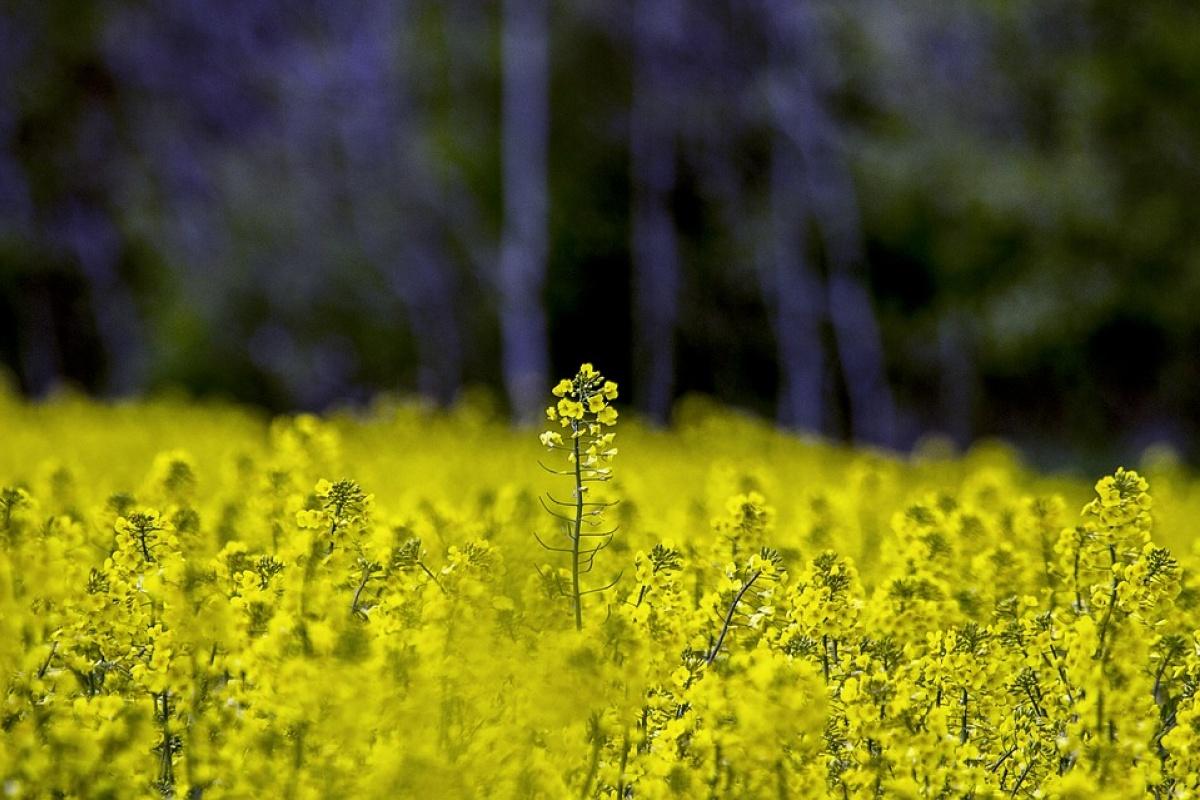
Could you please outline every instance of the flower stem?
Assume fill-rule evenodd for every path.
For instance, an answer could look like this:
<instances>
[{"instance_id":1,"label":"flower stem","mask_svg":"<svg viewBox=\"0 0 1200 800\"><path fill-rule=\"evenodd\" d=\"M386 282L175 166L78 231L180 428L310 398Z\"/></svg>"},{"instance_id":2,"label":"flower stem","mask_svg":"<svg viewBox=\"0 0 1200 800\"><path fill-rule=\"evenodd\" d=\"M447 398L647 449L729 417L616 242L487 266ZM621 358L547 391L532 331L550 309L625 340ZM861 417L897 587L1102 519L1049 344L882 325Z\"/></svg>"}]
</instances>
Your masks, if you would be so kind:
<instances>
[{"instance_id":1,"label":"flower stem","mask_svg":"<svg viewBox=\"0 0 1200 800\"><path fill-rule=\"evenodd\" d=\"M575 489L575 517L571 534L572 542L572 592L574 607L575 624L578 631L582 629L582 598L580 586L580 569L579 560L584 501L583 496L583 485L578 430L578 422L572 421Z\"/></svg>"}]
</instances>

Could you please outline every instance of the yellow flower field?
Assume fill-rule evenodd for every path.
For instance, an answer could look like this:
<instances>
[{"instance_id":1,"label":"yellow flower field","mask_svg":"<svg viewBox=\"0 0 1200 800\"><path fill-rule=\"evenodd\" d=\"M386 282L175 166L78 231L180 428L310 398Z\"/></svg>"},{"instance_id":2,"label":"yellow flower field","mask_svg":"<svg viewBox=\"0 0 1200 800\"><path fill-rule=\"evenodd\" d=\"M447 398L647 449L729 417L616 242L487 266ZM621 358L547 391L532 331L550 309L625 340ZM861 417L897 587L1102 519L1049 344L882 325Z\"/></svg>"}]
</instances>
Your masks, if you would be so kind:
<instances>
[{"instance_id":1,"label":"yellow flower field","mask_svg":"<svg viewBox=\"0 0 1200 800\"><path fill-rule=\"evenodd\" d=\"M694 400L682 406L673 431L650 430L621 414L617 387L588 366L547 393L548 430L512 429L481 400L445 412L381 401L370 413L265 419L241 408L169 398L109 406L67 397L36 405L0 393L0 796L22 798L553 798L1196 797L1200 781L1200 653L1195 520L1200 519L1200 482L1165 457L1085 483L1032 474L1001 446L983 446L958 459L933 452L907 459L795 439L764 424Z\"/></svg>"}]
</instances>

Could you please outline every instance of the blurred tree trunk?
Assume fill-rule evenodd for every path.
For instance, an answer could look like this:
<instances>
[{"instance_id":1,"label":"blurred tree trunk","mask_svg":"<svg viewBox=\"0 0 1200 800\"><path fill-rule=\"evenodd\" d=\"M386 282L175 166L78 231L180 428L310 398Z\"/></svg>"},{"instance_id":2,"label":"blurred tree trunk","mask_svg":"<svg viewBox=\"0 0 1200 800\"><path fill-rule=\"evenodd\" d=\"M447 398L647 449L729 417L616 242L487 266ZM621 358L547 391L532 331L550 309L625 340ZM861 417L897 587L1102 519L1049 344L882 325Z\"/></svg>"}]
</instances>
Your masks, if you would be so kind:
<instances>
[{"instance_id":1,"label":"blurred tree trunk","mask_svg":"<svg viewBox=\"0 0 1200 800\"><path fill-rule=\"evenodd\" d=\"M20 30L14 19L0 14L0 242L22 248L34 248L34 215L33 202L24 168L9 146L16 139L18 131L16 79L32 46L30 34ZM17 309L14 331L17 343L20 372L25 389L33 396L42 396L57 383L61 375L60 348L55 334L51 290L42 271L25 277L19 284L22 300Z\"/></svg>"},{"instance_id":2,"label":"blurred tree trunk","mask_svg":"<svg viewBox=\"0 0 1200 800\"><path fill-rule=\"evenodd\" d=\"M632 188L631 250L633 263L634 366L643 410L652 422L666 423L670 410L675 378L675 331L677 322L680 269L676 229L671 210L671 196L676 180L676 109L679 85L677 59L683 24L682 0L636 0L633 12L634 75L630 127L631 180Z\"/></svg>"},{"instance_id":3,"label":"blurred tree trunk","mask_svg":"<svg viewBox=\"0 0 1200 800\"><path fill-rule=\"evenodd\" d=\"M502 21L503 92L502 139L504 223L499 264L499 291L503 378L515 419L526 424L537 419L548 389L549 363L546 315L543 298L547 264L547 174L549 65L548 60L548 0L503 0Z\"/></svg>"},{"instance_id":4,"label":"blurred tree trunk","mask_svg":"<svg viewBox=\"0 0 1200 800\"><path fill-rule=\"evenodd\" d=\"M822 432L825 419L825 357L821 331L824 295L822 282L808 256L806 229L808 219L799 160L791 142L777 135L773 146L770 170L770 246L761 277L766 306L775 331L780 379L777 419L781 426L818 434Z\"/></svg>"},{"instance_id":5,"label":"blurred tree trunk","mask_svg":"<svg viewBox=\"0 0 1200 800\"><path fill-rule=\"evenodd\" d=\"M763 260L761 278L765 303L775 332L780 380L777 420L781 426L821 434L825 421L825 356L821 329L824 316L824 288L821 276L810 259L807 232L810 213L802 154L788 131L792 121L779 102L769 103L773 134L769 181L769 247ZM789 13L785 8L772 8L768 21L768 91L790 97L794 92L791 85L801 67L795 33L773 23L775 15ZM773 5L779 0L766 0Z\"/></svg>"},{"instance_id":6,"label":"blurred tree trunk","mask_svg":"<svg viewBox=\"0 0 1200 800\"><path fill-rule=\"evenodd\" d=\"M364 252L380 272L387 287L402 304L416 348L418 393L443 405L453 401L461 387L463 359L453 273L439 238L438 223L442 205L435 179L425 163L423 141L426 124L408 79L415 58L406 32L414 27L407 15L410 3L394 5L388 0L372 0L350 21L342 49L346 59L344 95L348 102L341 127L348 179L347 193L355 230Z\"/></svg>"},{"instance_id":7,"label":"blurred tree trunk","mask_svg":"<svg viewBox=\"0 0 1200 800\"><path fill-rule=\"evenodd\" d=\"M886 375L882 339L865 276L865 247L853 181L841 149L841 134L825 107L815 82L819 40L806 4L797 0L766 0L767 22L774 36L790 38L799 55L790 82L768 86L769 99L781 130L792 140L801 157L808 198L828 259L827 306L848 395L852 432L857 440L887 446L895 445L896 411Z\"/></svg>"},{"instance_id":8,"label":"blurred tree trunk","mask_svg":"<svg viewBox=\"0 0 1200 800\"><path fill-rule=\"evenodd\" d=\"M143 326L133 293L118 271L122 247L121 235L105 212L86 201L72 197L61 202L54 215L52 238L77 266L87 286L97 334L104 355L105 371L101 384L101 393L110 396L127 396L144 389L147 365Z\"/></svg>"},{"instance_id":9,"label":"blurred tree trunk","mask_svg":"<svg viewBox=\"0 0 1200 800\"><path fill-rule=\"evenodd\" d=\"M51 289L37 275L30 278L27 286L22 286L22 301L18 316L19 327L17 331L21 372L25 389L32 397L42 397L54 388L60 379L62 368L55 326Z\"/></svg>"},{"instance_id":10,"label":"blurred tree trunk","mask_svg":"<svg viewBox=\"0 0 1200 800\"><path fill-rule=\"evenodd\" d=\"M119 142L113 88L116 80L96 53L97 42L93 38L73 39L55 26L55 15L67 8L65 4L27 4L0 15L0 135L4 143L24 141L19 152L0 156L0 210L6 218L0 224L0 237L11 226L37 260L72 264L87 288L87 305L105 364L96 389L107 396L123 396L142 390L147 372L145 335L134 294L120 273L125 243L112 209L123 176L116 166ZM48 62L75 78L55 86L54 117L42 117L22 94L42 89ZM33 330L50 318L46 308L31 314L29 336L47 339L26 351L26 361L54 356L52 332ZM54 362L42 367L27 366L40 376L56 371Z\"/></svg>"},{"instance_id":11,"label":"blurred tree trunk","mask_svg":"<svg viewBox=\"0 0 1200 800\"><path fill-rule=\"evenodd\" d=\"M4 14L0 14L0 240L12 239L28 243L33 234L33 203L25 172L17 156L10 148L16 142L20 127L17 110L20 101L17 89L20 72L33 47L31 34L22 30L15 20Z\"/></svg>"}]
</instances>

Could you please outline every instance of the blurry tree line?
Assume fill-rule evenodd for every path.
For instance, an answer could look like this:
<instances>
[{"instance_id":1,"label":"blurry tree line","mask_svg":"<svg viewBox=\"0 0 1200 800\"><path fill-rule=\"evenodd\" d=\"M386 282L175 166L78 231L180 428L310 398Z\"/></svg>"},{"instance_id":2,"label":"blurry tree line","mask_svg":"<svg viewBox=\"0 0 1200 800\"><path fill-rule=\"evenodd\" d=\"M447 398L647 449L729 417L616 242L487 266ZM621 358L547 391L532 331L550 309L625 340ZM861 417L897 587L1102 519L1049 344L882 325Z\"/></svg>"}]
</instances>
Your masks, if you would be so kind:
<instances>
[{"instance_id":1,"label":"blurry tree line","mask_svg":"<svg viewBox=\"0 0 1200 800\"><path fill-rule=\"evenodd\" d=\"M906 3L889 0L497 0L168 0L6 0L0 6L0 357L33 396L66 382L112 396L177 385L277 407L319 407L395 389L450 403L465 385L496 385L520 419L537 414L552 378L587 357L620 379L645 415L664 421L678 396L697 390L768 415L795 429L902 447L935 430L961 441L999 433L1036 450L1125 451L1162 439L1192 448L1200 403L1200 203L1200 7L1161 0L952 0Z\"/></svg>"}]
</instances>

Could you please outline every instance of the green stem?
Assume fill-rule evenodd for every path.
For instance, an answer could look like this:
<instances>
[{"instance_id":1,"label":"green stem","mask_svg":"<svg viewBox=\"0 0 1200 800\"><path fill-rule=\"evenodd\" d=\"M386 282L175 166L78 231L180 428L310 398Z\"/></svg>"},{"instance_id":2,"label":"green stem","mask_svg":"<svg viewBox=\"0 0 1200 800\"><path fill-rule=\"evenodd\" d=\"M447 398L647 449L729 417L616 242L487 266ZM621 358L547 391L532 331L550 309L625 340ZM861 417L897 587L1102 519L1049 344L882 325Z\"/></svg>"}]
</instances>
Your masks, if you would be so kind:
<instances>
[{"instance_id":1,"label":"green stem","mask_svg":"<svg viewBox=\"0 0 1200 800\"><path fill-rule=\"evenodd\" d=\"M37 672L38 679L42 679L48 670L57 648L58 642L56 640L52 642L52 646L44 662Z\"/></svg>"},{"instance_id":2,"label":"green stem","mask_svg":"<svg viewBox=\"0 0 1200 800\"><path fill-rule=\"evenodd\" d=\"M432 571L421 561L417 561L417 564L425 573L444 595L446 592L445 588Z\"/></svg>"},{"instance_id":3,"label":"green stem","mask_svg":"<svg viewBox=\"0 0 1200 800\"><path fill-rule=\"evenodd\" d=\"M969 694L965 686L962 690L962 710L961 719L960 742L965 744L968 738L968 708Z\"/></svg>"},{"instance_id":4,"label":"green stem","mask_svg":"<svg viewBox=\"0 0 1200 800\"><path fill-rule=\"evenodd\" d=\"M625 773L628 762L628 758L630 745L630 737L628 728L626 728L622 742L622 751L618 775L617 800L624 800L625 794Z\"/></svg>"},{"instance_id":5,"label":"green stem","mask_svg":"<svg viewBox=\"0 0 1200 800\"><path fill-rule=\"evenodd\" d=\"M1157 705L1161 708L1165 704L1165 700L1162 695L1162 679L1166 669L1171 660L1168 654L1165 653L1155 675L1155 680L1152 695Z\"/></svg>"},{"instance_id":6,"label":"green stem","mask_svg":"<svg viewBox=\"0 0 1200 800\"><path fill-rule=\"evenodd\" d=\"M359 614L359 602L362 594L369 580L371 573L369 567L364 567L362 573L362 577L353 597L351 608L352 614Z\"/></svg>"},{"instance_id":7,"label":"green stem","mask_svg":"<svg viewBox=\"0 0 1200 800\"><path fill-rule=\"evenodd\" d=\"M577 421L572 421L576 512L572 537L572 587L576 630L582 630L582 598L580 586L580 571L579 558L584 504L582 472L578 432L579 426Z\"/></svg>"},{"instance_id":8,"label":"green stem","mask_svg":"<svg viewBox=\"0 0 1200 800\"><path fill-rule=\"evenodd\" d=\"M1086 610L1084 604L1083 598L1079 586L1079 575L1080 561L1082 549L1082 543L1078 543L1074 554L1073 573L1073 582L1075 594L1075 609L1076 613L1082 613Z\"/></svg>"},{"instance_id":9,"label":"green stem","mask_svg":"<svg viewBox=\"0 0 1200 800\"><path fill-rule=\"evenodd\" d=\"M162 732L161 747L160 778L159 787L164 797L172 797L174 793L174 787L175 781L172 756L172 735L169 722L170 716L169 691L164 690L159 696L161 707L161 722Z\"/></svg>"},{"instance_id":10,"label":"green stem","mask_svg":"<svg viewBox=\"0 0 1200 800\"><path fill-rule=\"evenodd\" d=\"M1109 600L1105 615L1100 628L1099 637L1099 644L1096 656L1103 662L1106 658L1105 647L1105 639L1112 616L1117 596L1118 582L1118 577L1114 574L1112 580ZM1115 546L1109 544L1109 550L1112 567L1117 564L1117 556Z\"/></svg>"},{"instance_id":11,"label":"green stem","mask_svg":"<svg viewBox=\"0 0 1200 800\"><path fill-rule=\"evenodd\" d=\"M148 563L154 561L149 551L146 539L147 533L144 529L139 528L137 533L140 545L145 561Z\"/></svg>"},{"instance_id":12,"label":"green stem","mask_svg":"<svg viewBox=\"0 0 1200 800\"><path fill-rule=\"evenodd\" d=\"M716 658L722 646L732 622L733 617L740 602L745 594L762 574L761 570L754 573L742 586L731 603L718 638L706 658L706 662L711 664Z\"/></svg>"},{"instance_id":13,"label":"green stem","mask_svg":"<svg viewBox=\"0 0 1200 800\"><path fill-rule=\"evenodd\" d=\"M591 787L598 771L602 741L598 732L593 743L590 761L588 771L584 780L580 796L582 800L589 796Z\"/></svg>"}]
</instances>

